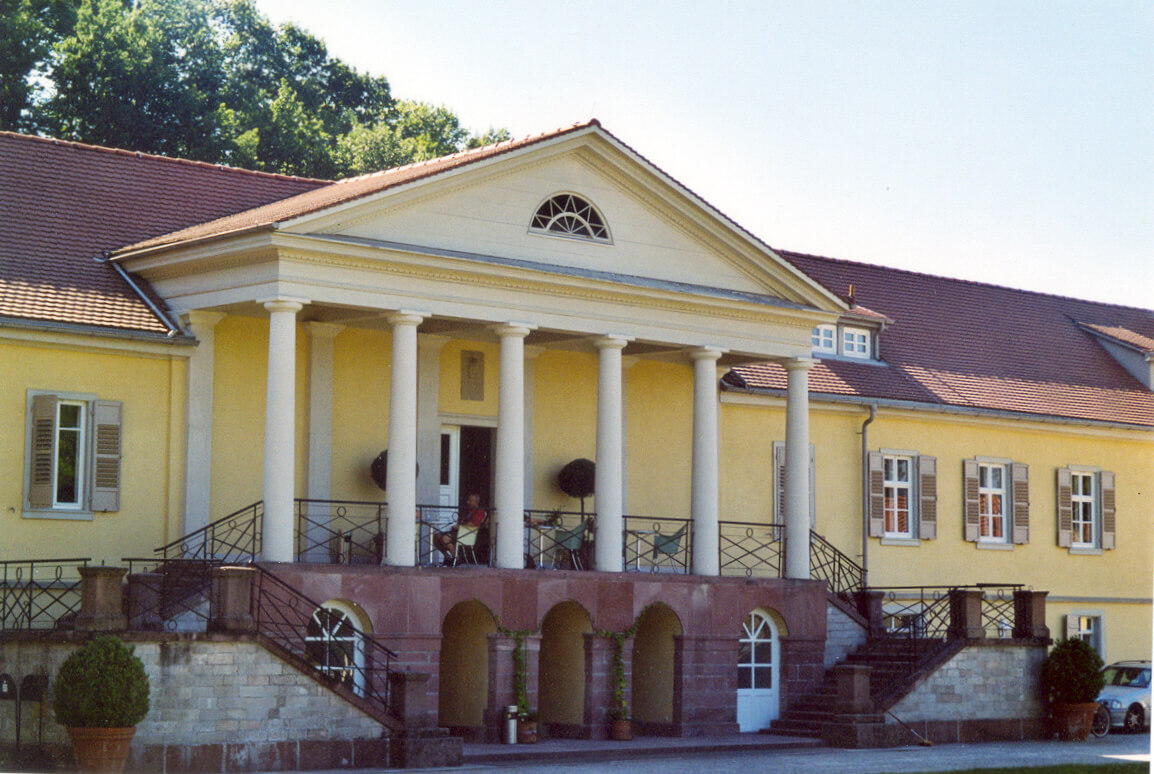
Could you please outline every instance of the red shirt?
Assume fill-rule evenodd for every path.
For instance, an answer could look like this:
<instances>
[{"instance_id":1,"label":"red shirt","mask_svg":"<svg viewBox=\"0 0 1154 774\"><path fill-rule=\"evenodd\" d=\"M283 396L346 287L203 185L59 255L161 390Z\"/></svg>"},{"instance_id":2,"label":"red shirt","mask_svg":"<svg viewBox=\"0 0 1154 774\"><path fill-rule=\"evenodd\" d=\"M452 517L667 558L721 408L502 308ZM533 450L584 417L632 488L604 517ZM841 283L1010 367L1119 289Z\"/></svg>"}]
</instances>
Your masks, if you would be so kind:
<instances>
[{"instance_id":1,"label":"red shirt","mask_svg":"<svg viewBox=\"0 0 1154 774\"><path fill-rule=\"evenodd\" d=\"M478 508L467 509L462 515L459 523L463 525L478 527L482 525L486 514L484 509L477 507Z\"/></svg>"}]
</instances>

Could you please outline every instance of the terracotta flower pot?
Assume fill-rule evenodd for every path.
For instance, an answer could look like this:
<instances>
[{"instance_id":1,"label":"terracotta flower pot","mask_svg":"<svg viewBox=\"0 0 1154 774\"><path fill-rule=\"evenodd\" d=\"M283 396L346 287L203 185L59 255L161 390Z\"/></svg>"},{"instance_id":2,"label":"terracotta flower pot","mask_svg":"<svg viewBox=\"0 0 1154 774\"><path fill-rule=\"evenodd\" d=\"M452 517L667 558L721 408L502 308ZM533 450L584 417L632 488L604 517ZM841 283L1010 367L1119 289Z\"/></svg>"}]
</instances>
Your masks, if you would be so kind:
<instances>
[{"instance_id":1,"label":"terracotta flower pot","mask_svg":"<svg viewBox=\"0 0 1154 774\"><path fill-rule=\"evenodd\" d=\"M1086 741L1091 731L1093 717L1098 707L1097 703L1091 702L1090 703L1062 704L1055 705L1053 713L1060 741Z\"/></svg>"},{"instance_id":2,"label":"terracotta flower pot","mask_svg":"<svg viewBox=\"0 0 1154 774\"><path fill-rule=\"evenodd\" d=\"M610 724L610 739L617 741L631 741L633 736L631 719L612 718Z\"/></svg>"},{"instance_id":3,"label":"terracotta flower pot","mask_svg":"<svg viewBox=\"0 0 1154 774\"><path fill-rule=\"evenodd\" d=\"M123 772L129 751L130 743L136 731L136 727L120 728L91 728L67 727L71 739L79 771L96 774L119 774Z\"/></svg>"},{"instance_id":4,"label":"terracotta flower pot","mask_svg":"<svg viewBox=\"0 0 1154 774\"><path fill-rule=\"evenodd\" d=\"M520 720L517 725L517 740L518 744L533 744L538 742L538 730L537 721L530 721Z\"/></svg>"}]
</instances>

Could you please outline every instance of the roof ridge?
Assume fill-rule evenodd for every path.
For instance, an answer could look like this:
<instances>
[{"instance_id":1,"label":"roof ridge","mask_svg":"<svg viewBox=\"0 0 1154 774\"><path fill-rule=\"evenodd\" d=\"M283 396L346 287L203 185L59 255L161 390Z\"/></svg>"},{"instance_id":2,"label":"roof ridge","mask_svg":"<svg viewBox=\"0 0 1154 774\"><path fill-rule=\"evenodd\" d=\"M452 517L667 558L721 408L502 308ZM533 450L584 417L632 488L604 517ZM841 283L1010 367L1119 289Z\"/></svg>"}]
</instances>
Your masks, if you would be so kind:
<instances>
[{"instance_id":1,"label":"roof ridge","mask_svg":"<svg viewBox=\"0 0 1154 774\"><path fill-rule=\"evenodd\" d=\"M1113 303L1020 288L984 281L953 277L858 260L839 258L785 249L775 249L776 252L784 256L796 256L803 259L813 259L830 263L859 266L871 269L878 269L936 280L959 283L1017 293L1021 293L1048 298L1070 301L1102 307L1142 312L1149 312L1153 310L1140 307Z\"/></svg>"},{"instance_id":2,"label":"roof ridge","mask_svg":"<svg viewBox=\"0 0 1154 774\"><path fill-rule=\"evenodd\" d=\"M266 178L323 184L333 184L332 180L291 175L243 168L224 164L201 161L179 157L171 157L158 154L99 145L70 140L32 135L4 130L0 130L0 137L35 142L46 145L70 147L78 150L161 161L176 164L250 175Z\"/></svg>"},{"instance_id":3,"label":"roof ridge","mask_svg":"<svg viewBox=\"0 0 1154 774\"><path fill-rule=\"evenodd\" d=\"M557 136L586 127L601 127L600 120L593 118L586 121L576 122L571 125L507 140L504 140L473 148L466 148L453 153L413 162L394 167L387 168L337 180L334 184L342 184L406 170L416 169L436 163L440 164L452 159L462 160L466 157L494 151L501 146L514 146L528 144L552 136Z\"/></svg>"}]
</instances>

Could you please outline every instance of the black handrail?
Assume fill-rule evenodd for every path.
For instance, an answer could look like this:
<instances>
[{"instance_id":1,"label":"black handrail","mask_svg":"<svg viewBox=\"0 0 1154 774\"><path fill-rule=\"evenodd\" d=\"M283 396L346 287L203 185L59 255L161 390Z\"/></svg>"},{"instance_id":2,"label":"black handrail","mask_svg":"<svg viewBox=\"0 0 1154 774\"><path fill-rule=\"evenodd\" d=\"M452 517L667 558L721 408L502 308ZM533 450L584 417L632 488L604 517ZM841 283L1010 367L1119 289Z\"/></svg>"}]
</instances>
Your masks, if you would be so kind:
<instances>
[{"instance_id":1,"label":"black handrail","mask_svg":"<svg viewBox=\"0 0 1154 774\"><path fill-rule=\"evenodd\" d=\"M826 581L828 589L831 593L844 595L859 591L864 587L864 568L812 529L810 535L810 574L813 579Z\"/></svg>"},{"instance_id":2,"label":"black handrail","mask_svg":"<svg viewBox=\"0 0 1154 774\"><path fill-rule=\"evenodd\" d=\"M625 572L668 572L688 574L692 565L692 523L690 519L624 515L622 537L623 563Z\"/></svg>"},{"instance_id":3,"label":"black handrail","mask_svg":"<svg viewBox=\"0 0 1154 774\"><path fill-rule=\"evenodd\" d=\"M258 632L295 657L313 668L327 681L342 686L398 722L404 720L391 700L390 674L396 653L370 635L354 627L352 652L341 645L324 639L314 615L322 606L261 566L254 565L255 571L252 601L254 623Z\"/></svg>"},{"instance_id":4,"label":"black handrail","mask_svg":"<svg viewBox=\"0 0 1154 774\"><path fill-rule=\"evenodd\" d=\"M81 599L80 592L81 580L78 569L88 564L92 558L51 558L36 560L0 560L0 631L30 631L56 628L63 621L79 613Z\"/></svg>"}]
</instances>

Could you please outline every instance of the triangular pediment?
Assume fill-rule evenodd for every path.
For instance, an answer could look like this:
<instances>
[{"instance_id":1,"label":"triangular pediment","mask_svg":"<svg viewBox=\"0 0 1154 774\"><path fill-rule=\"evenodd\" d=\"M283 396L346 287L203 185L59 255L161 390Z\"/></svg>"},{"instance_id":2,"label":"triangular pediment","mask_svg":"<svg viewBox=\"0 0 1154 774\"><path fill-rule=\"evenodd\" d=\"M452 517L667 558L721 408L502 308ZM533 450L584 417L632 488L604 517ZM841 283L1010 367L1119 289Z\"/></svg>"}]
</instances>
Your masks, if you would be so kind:
<instances>
[{"instance_id":1,"label":"triangular pediment","mask_svg":"<svg viewBox=\"0 0 1154 774\"><path fill-rule=\"evenodd\" d=\"M365 243L418 246L429 250L491 257L547 267L554 271L663 283L691 291L698 288L773 298L795 305L834 311L840 302L768 248L595 125L589 130L418 181L280 223L280 232L343 237ZM534 227L533 217L542 204L558 194L574 194L592 205L606 224L605 238L589 239L554 233Z\"/></svg>"}]
</instances>

